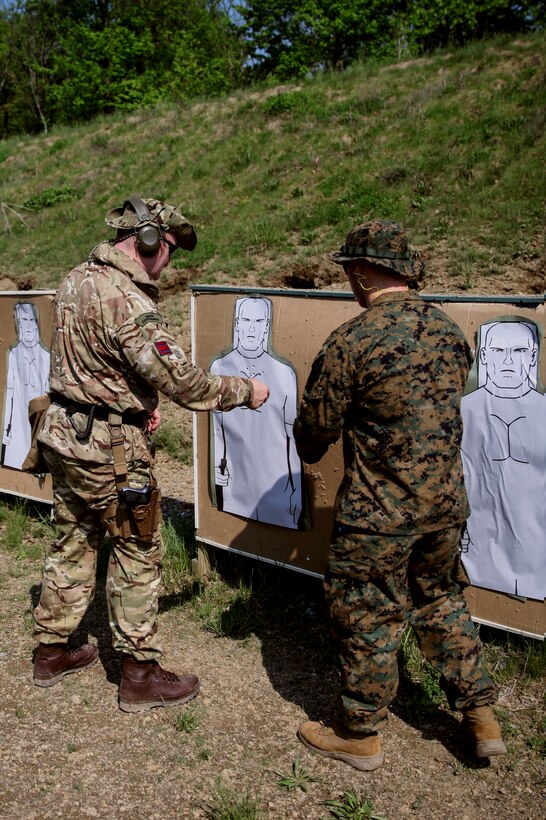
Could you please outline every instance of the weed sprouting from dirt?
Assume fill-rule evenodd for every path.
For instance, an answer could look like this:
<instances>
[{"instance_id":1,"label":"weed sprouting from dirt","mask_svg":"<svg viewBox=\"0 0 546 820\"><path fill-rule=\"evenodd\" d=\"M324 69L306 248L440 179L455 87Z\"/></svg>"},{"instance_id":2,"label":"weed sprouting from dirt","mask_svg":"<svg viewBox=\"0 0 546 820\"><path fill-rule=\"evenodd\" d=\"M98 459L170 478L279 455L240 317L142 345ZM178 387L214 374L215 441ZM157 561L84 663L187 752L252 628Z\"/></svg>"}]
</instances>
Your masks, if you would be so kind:
<instances>
[{"instance_id":1,"label":"weed sprouting from dirt","mask_svg":"<svg viewBox=\"0 0 546 820\"><path fill-rule=\"evenodd\" d=\"M197 755L199 760L206 761L210 759L212 755L211 751L206 745L206 740L202 737L197 737L196 740Z\"/></svg>"},{"instance_id":2,"label":"weed sprouting from dirt","mask_svg":"<svg viewBox=\"0 0 546 820\"><path fill-rule=\"evenodd\" d=\"M303 767L299 758L296 758L292 764L290 772L285 774L277 771L273 773L278 776L277 785L290 791L297 789L306 792L308 784L312 782L318 782L317 778L312 777L308 771Z\"/></svg>"},{"instance_id":3,"label":"weed sprouting from dirt","mask_svg":"<svg viewBox=\"0 0 546 820\"><path fill-rule=\"evenodd\" d=\"M190 733L194 732L199 726L202 720L202 710L200 706L196 704L191 704L181 709L173 712L169 714L169 721L174 728L179 732Z\"/></svg>"},{"instance_id":4,"label":"weed sprouting from dirt","mask_svg":"<svg viewBox=\"0 0 546 820\"><path fill-rule=\"evenodd\" d=\"M351 790L343 794L341 798L324 801L322 804L329 809L330 815L338 820L387 820L385 817L374 812L373 805L368 799Z\"/></svg>"},{"instance_id":5,"label":"weed sprouting from dirt","mask_svg":"<svg viewBox=\"0 0 546 820\"><path fill-rule=\"evenodd\" d=\"M218 781L208 801L202 804L207 820L258 820L262 816L260 811L258 801L247 794L242 794L225 786L219 781Z\"/></svg>"},{"instance_id":6,"label":"weed sprouting from dirt","mask_svg":"<svg viewBox=\"0 0 546 820\"><path fill-rule=\"evenodd\" d=\"M527 738L526 743L527 747L537 754L541 759L546 759L546 718L544 718L536 725L536 735Z\"/></svg>"}]
</instances>

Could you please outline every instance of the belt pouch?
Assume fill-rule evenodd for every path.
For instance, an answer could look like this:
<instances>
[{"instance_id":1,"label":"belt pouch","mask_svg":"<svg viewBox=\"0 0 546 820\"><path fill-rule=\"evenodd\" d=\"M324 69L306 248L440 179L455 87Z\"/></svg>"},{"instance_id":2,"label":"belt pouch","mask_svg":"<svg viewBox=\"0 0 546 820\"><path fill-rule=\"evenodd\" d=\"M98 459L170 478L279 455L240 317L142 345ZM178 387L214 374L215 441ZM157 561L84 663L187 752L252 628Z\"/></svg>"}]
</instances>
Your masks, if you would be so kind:
<instances>
[{"instance_id":1,"label":"belt pouch","mask_svg":"<svg viewBox=\"0 0 546 820\"><path fill-rule=\"evenodd\" d=\"M28 407L28 415L31 428L31 443L29 451L21 467L23 471L36 474L48 473L48 469L42 455L40 443L38 441L38 437L43 427L47 411L51 403L49 395L43 395L30 400Z\"/></svg>"}]
</instances>

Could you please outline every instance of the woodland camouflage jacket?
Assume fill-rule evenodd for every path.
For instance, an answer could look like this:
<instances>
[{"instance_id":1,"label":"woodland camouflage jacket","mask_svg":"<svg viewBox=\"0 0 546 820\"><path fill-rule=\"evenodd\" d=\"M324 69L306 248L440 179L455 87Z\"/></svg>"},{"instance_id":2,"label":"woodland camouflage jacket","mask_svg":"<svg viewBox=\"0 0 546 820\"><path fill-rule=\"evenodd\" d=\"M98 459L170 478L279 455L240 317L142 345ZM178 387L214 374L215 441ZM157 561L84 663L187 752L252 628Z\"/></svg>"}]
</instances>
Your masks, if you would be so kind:
<instances>
[{"instance_id":1,"label":"woodland camouflage jacket","mask_svg":"<svg viewBox=\"0 0 546 820\"><path fill-rule=\"evenodd\" d=\"M464 521L468 513L460 452L462 429L460 402L471 362L471 351L461 330L440 310L411 292L392 292L376 297L370 308L334 331L328 338L314 361L293 431L303 461L316 462L343 432L345 472L336 500L336 522L359 529L386 533L423 532L437 530Z\"/></svg>"},{"instance_id":2,"label":"woodland camouflage jacket","mask_svg":"<svg viewBox=\"0 0 546 820\"><path fill-rule=\"evenodd\" d=\"M76 268L63 280L56 294L51 358L50 389L76 402L106 406L112 410L150 413L157 407L159 391L178 404L191 410L229 410L246 403L252 397L249 379L214 375L192 365L170 332L157 306L158 288L139 264L105 241L96 248L89 262ZM105 421L95 420L92 437L85 445L76 441L73 429L63 409L53 403L39 438L42 443L71 457L107 464L112 458L108 427ZM127 459L147 457L144 438L139 430L126 425ZM85 428L86 416L77 413L72 417L79 429Z\"/></svg>"}]
</instances>

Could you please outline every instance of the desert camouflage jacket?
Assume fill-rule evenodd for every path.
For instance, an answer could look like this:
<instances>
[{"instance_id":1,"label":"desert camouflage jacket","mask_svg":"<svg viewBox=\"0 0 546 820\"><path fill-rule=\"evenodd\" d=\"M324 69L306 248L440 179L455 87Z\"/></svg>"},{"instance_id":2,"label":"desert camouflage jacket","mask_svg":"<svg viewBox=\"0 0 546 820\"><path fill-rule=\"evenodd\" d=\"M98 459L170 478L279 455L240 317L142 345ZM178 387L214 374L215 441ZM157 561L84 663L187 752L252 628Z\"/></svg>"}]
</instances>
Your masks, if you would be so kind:
<instances>
[{"instance_id":1,"label":"desert camouflage jacket","mask_svg":"<svg viewBox=\"0 0 546 820\"><path fill-rule=\"evenodd\" d=\"M471 362L471 351L462 332L442 311L410 292L391 292L377 297L368 310L336 329L328 338L314 361L293 431L303 461L316 462L343 433L345 473L336 500L336 521L351 527L375 532L402 533L434 531L464 521L468 513L460 452L462 429L460 402Z\"/></svg>"},{"instance_id":2,"label":"desert camouflage jacket","mask_svg":"<svg viewBox=\"0 0 546 820\"><path fill-rule=\"evenodd\" d=\"M158 391L178 404L191 410L228 410L245 403L252 397L249 379L214 375L191 364L169 330L157 306L159 290L140 265L106 241L95 249L89 262L76 268L63 280L56 294L51 354L50 389L76 402L100 405L121 412L153 412L158 403ZM85 445L75 441L74 431L63 408L52 404L39 439L42 443L68 456L104 463L110 462L112 457L108 427L105 421L95 420L92 437ZM146 458L147 450L143 434L126 424L127 458ZM85 428L86 416L76 413L72 419L80 430Z\"/></svg>"}]
</instances>

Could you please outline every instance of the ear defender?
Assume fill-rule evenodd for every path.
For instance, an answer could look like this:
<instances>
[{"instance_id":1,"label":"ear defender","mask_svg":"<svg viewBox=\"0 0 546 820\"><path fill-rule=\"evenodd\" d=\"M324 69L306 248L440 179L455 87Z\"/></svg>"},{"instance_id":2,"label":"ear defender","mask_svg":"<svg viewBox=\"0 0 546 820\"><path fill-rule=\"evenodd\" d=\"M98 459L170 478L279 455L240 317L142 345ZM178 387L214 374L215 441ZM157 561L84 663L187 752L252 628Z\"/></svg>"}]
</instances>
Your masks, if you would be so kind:
<instances>
[{"instance_id":1,"label":"ear defender","mask_svg":"<svg viewBox=\"0 0 546 820\"><path fill-rule=\"evenodd\" d=\"M123 207L125 209L128 205L135 213L139 223L145 223L140 227L136 227L135 231L137 246L140 253L144 256L150 256L154 254L158 251L160 245L161 237L160 229L143 200L133 195L126 200Z\"/></svg>"}]
</instances>

